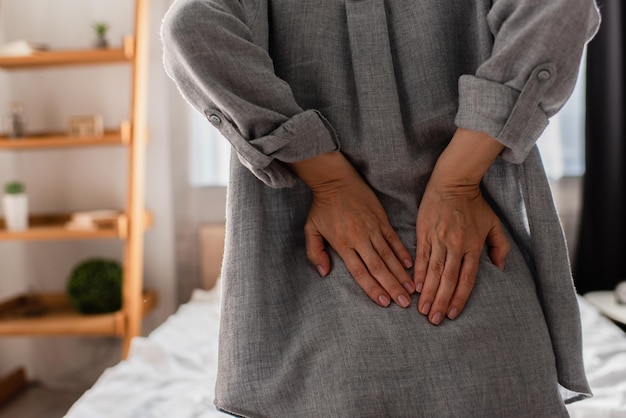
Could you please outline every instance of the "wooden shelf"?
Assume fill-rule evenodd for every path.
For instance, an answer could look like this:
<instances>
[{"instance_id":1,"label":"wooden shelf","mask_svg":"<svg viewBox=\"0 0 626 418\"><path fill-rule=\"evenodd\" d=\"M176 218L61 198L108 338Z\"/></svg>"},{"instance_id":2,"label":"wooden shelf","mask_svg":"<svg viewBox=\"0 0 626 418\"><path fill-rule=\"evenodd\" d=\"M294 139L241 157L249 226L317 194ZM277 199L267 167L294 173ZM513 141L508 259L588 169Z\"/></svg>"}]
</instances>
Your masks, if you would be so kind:
<instances>
[{"instance_id":1,"label":"wooden shelf","mask_svg":"<svg viewBox=\"0 0 626 418\"><path fill-rule=\"evenodd\" d=\"M101 314L87 315L77 312L71 305L66 294L35 294L18 296L10 299L0 305L0 335L24 336L29 335L77 335L100 336L124 336L126 332L126 315L123 311ZM157 294L153 291L144 291L142 310L144 316L153 309L157 302Z\"/></svg>"},{"instance_id":2,"label":"wooden shelf","mask_svg":"<svg viewBox=\"0 0 626 418\"><path fill-rule=\"evenodd\" d=\"M22 231L9 231L5 229L4 219L0 217L0 241L8 241L13 240L18 241L41 240L68 240L87 239L110 238L126 239L128 235L128 219L125 213L120 213L115 220L92 229L70 229L65 226L71 219L72 214L59 214L33 215L29 217L29 228ZM153 220L153 215L149 212L145 212L144 217L144 229L148 229L152 226Z\"/></svg>"},{"instance_id":3,"label":"wooden shelf","mask_svg":"<svg viewBox=\"0 0 626 418\"><path fill-rule=\"evenodd\" d=\"M69 136L65 133L47 133L32 135L20 138L9 138L5 136L0 136L0 150L24 150L46 148L54 148L77 147L91 146L114 145L126 145L130 143L130 123L124 122L119 130L106 130L102 136L88 137L73 137Z\"/></svg>"},{"instance_id":4,"label":"wooden shelf","mask_svg":"<svg viewBox=\"0 0 626 418\"><path fill-rule=\"evenodd\" d=\"M24 56L0 57L0 68L9 69L18 69L41 68L55 66L84 65L130 62L134 57L134 40L131 36L124 38L123 48L72 50L55 50L36 52L31 55Z\"/></svg>"}]
</instances>

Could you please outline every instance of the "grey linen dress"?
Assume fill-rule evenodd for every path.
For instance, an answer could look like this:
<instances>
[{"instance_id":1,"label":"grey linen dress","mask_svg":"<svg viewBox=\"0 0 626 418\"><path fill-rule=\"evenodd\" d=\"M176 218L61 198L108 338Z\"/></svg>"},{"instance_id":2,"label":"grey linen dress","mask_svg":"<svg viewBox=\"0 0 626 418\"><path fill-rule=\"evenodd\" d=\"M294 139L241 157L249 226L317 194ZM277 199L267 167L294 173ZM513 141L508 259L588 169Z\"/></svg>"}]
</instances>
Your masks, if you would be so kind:
<instances>
[{"instance_id":1,"label":"grey linen dress","mask_svg":"<svg viewBox=\"0 0 626 418\"><path fill-rule=\"evenodd\" d=\"M592 0L175 0L163 21L164 66L184 97L230 140L234 149L228 193L227 228L216 406L237 416L260 417L567 417L564 402L591 396L582 365L579 315L564 239L535 141L573 89L583 48L598 27L599 15ZM416 294L412 308L379 307L359 288L333 250L331 274L323 280L306 258L303 228L311 201L310 191L284 164L340 148L376 192L401 239L412 254L416 245L415 225L418 206L433 166L457 127L487 132L506 146L483 179L483 192L505 225L512 245L504 273L494 266L483 251L476 286L461 317L436 327L415 310Z\"/></svg>"}]
</instances>

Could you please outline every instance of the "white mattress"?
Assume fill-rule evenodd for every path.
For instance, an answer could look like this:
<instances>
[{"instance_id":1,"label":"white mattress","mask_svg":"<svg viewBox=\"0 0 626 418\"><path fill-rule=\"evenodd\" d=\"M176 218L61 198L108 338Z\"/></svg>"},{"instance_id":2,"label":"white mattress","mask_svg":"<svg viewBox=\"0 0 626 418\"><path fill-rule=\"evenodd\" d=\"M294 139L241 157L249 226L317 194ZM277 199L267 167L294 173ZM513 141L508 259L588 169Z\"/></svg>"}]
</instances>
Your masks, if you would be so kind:
<instances>
[{"instance_id":1,"label":"white mattress","mask_svg":"<svg viewBox=\"0 0 626 418\"><path fill-rule=\"evenodd\" d=\"M149 418L158 417L195 418L226 417L213 406L214 383L216 376L217 352L217 336L219 317L219 288L209 291L195 290L190 302L181 306L177 312L146 338L140 337L133 340L128 359L105 371L93 387L82 396L67 413L66 418ZM594 398L567 406L573 418L609 418L626 417L626 334L601 315L584 299L580 298L583 330L585 362Z\"/></svg>"}]
</instances>

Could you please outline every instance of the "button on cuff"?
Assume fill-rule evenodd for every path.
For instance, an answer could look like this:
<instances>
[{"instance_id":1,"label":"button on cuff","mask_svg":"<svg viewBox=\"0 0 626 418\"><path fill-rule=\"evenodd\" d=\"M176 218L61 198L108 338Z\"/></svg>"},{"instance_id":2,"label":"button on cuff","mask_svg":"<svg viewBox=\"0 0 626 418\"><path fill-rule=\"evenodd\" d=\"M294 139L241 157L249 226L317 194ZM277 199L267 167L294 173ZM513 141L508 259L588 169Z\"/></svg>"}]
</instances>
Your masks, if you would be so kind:
<instances>
[{"instance_id":1,"label":"button on cuff","mask_svg":"<svg viewBox=\"0 0 626 418\"><path fill-rule=\"evenodd\" d=\"M551 78L551 74L549 70L544 70L546 69L539 71L537 75L538 80L543 81L547 81Z\"/></svg>"},{"instance_id":2,"label":"button on cuff","mask_svg":"<svg viewBox=\"0 0 626 418\"><path fill-rule=\"evenodd\" d=\"M210 114L208 118L209 122L213 124L214 125L218 125L222 123L221 117L216 114Z\"/></svg>"}]
</instances>

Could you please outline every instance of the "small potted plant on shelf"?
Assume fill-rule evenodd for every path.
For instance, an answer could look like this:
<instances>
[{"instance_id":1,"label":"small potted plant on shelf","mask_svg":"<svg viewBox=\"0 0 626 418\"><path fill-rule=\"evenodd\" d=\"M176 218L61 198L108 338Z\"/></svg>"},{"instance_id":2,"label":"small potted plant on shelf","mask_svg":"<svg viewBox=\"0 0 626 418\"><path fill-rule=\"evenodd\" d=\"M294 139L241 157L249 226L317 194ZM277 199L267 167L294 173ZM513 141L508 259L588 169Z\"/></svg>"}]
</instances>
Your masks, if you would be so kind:
<instances>
[{"instance_id":1,"label":"small potted plant on shelf","mask_svg":"<svg viewBox=\"0 0 626 418\"><path fill-rule=\"evenodd\" d=\"M92 26L94 30L96 35L96 39L94 45L95 48L101 49L108 48L108 41L106 37L107 32L109 28L108 24L104 22L95 22Z\"/></svg>"},{"instance_id":2,"label":"small potted plant on shelf","mask_svg":"<svg viewBox=\"0 0 626 418\"><path fill-rule=\"evenodd\" d=\"M6 184L4 189L3 204L5 223L5 229L13 231L28 229L28 198L23 183L17 181L13 181Z\"/></svg>"}]
</instances>

